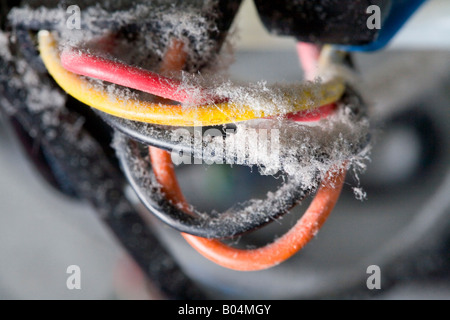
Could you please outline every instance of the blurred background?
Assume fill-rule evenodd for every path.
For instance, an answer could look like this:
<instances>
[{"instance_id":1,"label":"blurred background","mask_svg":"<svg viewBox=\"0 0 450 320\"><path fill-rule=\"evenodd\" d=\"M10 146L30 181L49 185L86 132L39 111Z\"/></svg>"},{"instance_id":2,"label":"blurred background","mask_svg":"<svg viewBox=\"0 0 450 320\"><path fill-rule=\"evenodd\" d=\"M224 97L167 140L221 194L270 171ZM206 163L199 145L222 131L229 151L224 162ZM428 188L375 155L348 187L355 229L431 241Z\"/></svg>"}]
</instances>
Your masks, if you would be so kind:
<instances>
[{"instance_id":1,"label":"blurred background","mask_svg":"<svg viewBox=\"0 0 450 320\"><path fill-rule=\"evenodd\" d=\"M313 298L450 299L450 36L450 2L445 0L431 0L424 5L384 52L355 55L355 61L364 83L364 96L368 102L375 133L375 144L367 172L361 176L361 186L367 194L367 201L356 200L352 190L359 183L350 177L334 212L317 237L302 251L284 264L266 271L251 273L228 271L205 260L186 244L180 235L156 221L154 229L187 273L213 297L220 298L284 299ZM29 164L6 126L0 125L0 299L87 299L148 298L155 297L144 283L143 277L102 224L89 206L66 198L49 187ZM294 39L270 36L261 25L251 1L245 1L237 18L233 40L236 47L235 60L230 70L231 78L241 81L300 81L302 77L296 56ZM239 167L194 165L177 168L179 180L188 200L201 210L223 210L240 201L263 196L281 182L273 178L260 176L249 168ZM278 222L238 240L241 245L257 246L271 241L293 225L306 207L306 202ZM382 290L373 293L366 288L366 270L369 265L380 265L382 274ZM82 290L68 291L66 268L71 265L79 265L82 271Z\"/></svg>"}]
</instances>

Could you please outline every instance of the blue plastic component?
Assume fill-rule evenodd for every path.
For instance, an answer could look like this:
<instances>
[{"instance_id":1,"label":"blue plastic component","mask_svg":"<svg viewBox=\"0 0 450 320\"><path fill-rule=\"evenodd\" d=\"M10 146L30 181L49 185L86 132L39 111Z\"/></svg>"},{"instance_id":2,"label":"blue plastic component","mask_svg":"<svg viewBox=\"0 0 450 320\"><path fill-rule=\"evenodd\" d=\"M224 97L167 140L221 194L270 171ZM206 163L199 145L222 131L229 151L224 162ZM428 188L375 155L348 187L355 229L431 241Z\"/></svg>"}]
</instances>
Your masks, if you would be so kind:
<instances>
[{"instance_id":1,"label":"blue plastic component","mask_svg":"<svg viewBox=\"0 0 450 320\"><path fill-rule=\"evenodd\" d=\"M377 40L369 44L357 46L336 46L338 49L346 51L376 51L385 47L393 38L396 34L416 11L426 0L393 0L389 14L381 29Z\"/></svg>"}]
</instances>

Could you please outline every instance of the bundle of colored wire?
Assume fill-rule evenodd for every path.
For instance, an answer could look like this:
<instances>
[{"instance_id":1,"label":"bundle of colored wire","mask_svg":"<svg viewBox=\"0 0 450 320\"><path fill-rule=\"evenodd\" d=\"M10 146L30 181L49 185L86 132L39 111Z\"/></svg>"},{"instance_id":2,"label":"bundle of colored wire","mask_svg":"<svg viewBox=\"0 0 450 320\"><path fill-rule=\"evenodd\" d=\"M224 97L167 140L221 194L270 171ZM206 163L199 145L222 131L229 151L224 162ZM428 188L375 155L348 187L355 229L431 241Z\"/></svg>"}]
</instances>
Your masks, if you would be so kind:
<instances>
[{"instance_id":1,"label":"bundle of colored wire","mask_svg":"<svg viewBox=\"0 0 450 320\"><path fill-rule=\"evenodd\" d=\"M55 80L66 92L87 105L104 112L122 118L156 124L176 126L191 126L200 125L204 126L225 124L280 115L257 110L247 105L238 105L232 102L224 102L207 105L186 107L178 105L166 105L148 102L136 99L113 96L104 89L94 88L91 83L79 76L66 70L62 65L55 38L52 34L42 30L39 34L39 47L43 61L49 72ZM341 78L335 78L323 84L319 90L313 90L307 86L298 86L301 93L298 100L292 101L292 106L295 111L313 110L319 107L324 106L339 100L345 90L345 84ZM175 94L174 90L170 89L176 82L170 81L167 86L162 86L165 81L161 78L157 81L151 81L144 77L148 72L119 64L118 69L123 71L123 75L128 77L135 72L139 83L145 86L147 91L162 92L166 96L175 96L180 100L186 93ZM102 72L92 72L98 75L110 80L118 79L109 61L95 59L97 66L102 67ZM82 60L92 62L92 56L85 55ZM133 79L119 80L123 83L133 82Z\"/></svg>"},{"instance_id":2,"label":"bundle of colored wire","mask_svg":"<svg viewBox=\"0 0 450 320\"><path fill-rule=\"evenodd\" d=\"M60 86L68 93L89 106L114 116L130 120L173 126L214 125L231 123L266 117L278 116L280 114L269 114L210 95L205 89L197 88L193 91L183 88L182 83L155 73L72 49L63 51L60 55L57 49L57 43L52 33L40 31L39 36L39 45L42 58L49 72ZM335 168L334 174L328 173L322 182L313 201L304 215L288 233L273 243L259 249L247 250L236 249L217 240L204 238L185 233L182 233L187 242L203 256L226 268L243 271L254 271L272 267L288 259L307 244L319 230L331 212L340 194L346 174L346 164L340 168ZM305 87L298 87L302 90L301 99L292 102L296 112L287 115L288 119L296 121L315 121L328 116L336 110L336 103L345 91L345 84L339 77L323 84L317 93ZM150 146L149 151L153 171L166 199L188 214L192 214L177 181L170 154L166 151ZM147 102L141 100L112 96L104 89L94 88L92 84L81 76L93 78L149 93L159 97L183 103L193 103L202 105L188 107L177 105ZM319 57L318 47L300 44L298 50L308 80L313 80L317 72ZM182 69L185 59L182 42L174 40L163 61L162 71L176 71ZM310 101L318 101L318 104L311 105Z\"/></svg>"},{"instance_id":3,"label":"bundle of colored wire","mask_svg":"<svg viewBox=\"0 0 450 320\"><path fill-rule=\"evenodd\" d=\"M187 234L182 234L188 243L201 254L208 259L226 268L241 271L254 271L266 269L275 266L289 258L305 246L317 233L322 226L333 209L339 197L346 175L345 166L338 171L337 177L327 175L315 197L305 214L289 232L273 243L262 248L247 250L237 249L227 245L218 240L207 239ZM162 187L162 191L169 200L181 207L188 213L190 206L186 201L179 186L171 159L171 155L167 152L158 148L150 147L150 156L154 173ZM180 50L177 55L183 60L183 54ZM175 47L171 51L179 49Z\"/></svg>"},{"instance_id":4,"label":"bundle of colored wire","mask_svg":"<svg viewBox=\"0 0 450 320\"><path fill-rule=\"evenodd\" d=\"M188 243L202 255L208 259L223 267L239 271L256 271L271 268L287 260L300 250L315 236L327 219L338 199L346 176L346 170L343 166L336 176L327 175L313 201L303 216L290 231L273 243L261 248L248 250L237 249L227 245L218 240L203 238L184 233L182 234ZM169 153L161 149L151 148L150 152L153 169L163 191L168 199L187 210L190 206L186 201L179 187Z\"/></svg>"}]
</instances>

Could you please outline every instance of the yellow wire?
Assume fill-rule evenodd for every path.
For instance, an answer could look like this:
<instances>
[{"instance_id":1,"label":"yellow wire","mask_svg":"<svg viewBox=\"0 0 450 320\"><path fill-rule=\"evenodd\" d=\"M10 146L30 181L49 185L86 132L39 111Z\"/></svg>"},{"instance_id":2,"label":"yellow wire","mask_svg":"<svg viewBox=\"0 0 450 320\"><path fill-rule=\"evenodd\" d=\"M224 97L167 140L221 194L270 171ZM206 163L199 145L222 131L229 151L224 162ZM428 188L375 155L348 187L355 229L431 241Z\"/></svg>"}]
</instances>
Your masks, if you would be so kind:
<instances>
[{"instance_id":1,"label":"yellow wire","mask_svg":"<svg viewBox=\"0 0 450 320\"><path fill-rule=\"evenodd\" d=\"M246 105L238 105L232 102L221 103L194 107L185 107L178 105L166 105L133 99L127 99L114 96L103 89L94 88L90 82L82 77L70 72L63 68L60 60L57 41L49 31L41 31L38 35L41 57L48 71L54 79L67 93L85 104L104 112L121 118L155 124L175 126L196 126L201 125L205 126L216 125L245 121L257 118L276 116L277 114L268 114ZM342 79L334 79L323 84L319 91L308 88L300 88L303 92L300 99L293 101L294 111L312 110L318 107L338 101L345 90L345 85ZM318 101L312 105L311 101Z\"/></svg>"}]
</instances>

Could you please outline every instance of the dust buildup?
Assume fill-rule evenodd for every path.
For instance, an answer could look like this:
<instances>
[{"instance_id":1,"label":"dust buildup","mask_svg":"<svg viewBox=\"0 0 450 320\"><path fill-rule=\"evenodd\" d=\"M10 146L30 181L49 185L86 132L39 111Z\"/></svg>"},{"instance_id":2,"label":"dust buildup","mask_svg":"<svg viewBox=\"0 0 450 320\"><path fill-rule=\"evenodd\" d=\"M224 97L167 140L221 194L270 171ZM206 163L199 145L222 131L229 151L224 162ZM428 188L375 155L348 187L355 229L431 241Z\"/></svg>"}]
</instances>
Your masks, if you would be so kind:
<instances>
[{"instance_id":1,"label":"dust buildup","mask_svg":"<svg viewBox=\"0 0 450 320\"><path fill-rule=\"evenodd\" d=\"M305 89L313 93L306 106L316 105L320 96L321 81L331 78L337 73L351 79L353 75L346 69L329 67L321 79L299 85L282 84L268 85L263 81L247 85L236 84L211 72L211 61L217 59L217 42L209 36L218 29L214 22L214 7L218 1L204 1L142 1L134 1L134 6L126 1L105 1L100 4L89 1L80 1L82 30L71 30L66 27L67 16L64 3L55 8L17 8L12 10L8 18L14 25L27 20L31 24L50 24L58 31L61 48L74 47L149 70L157 71L165 51L173 38L180 39L186 44L187 62L185 72L171 75L182 80L182 88L194 92L194 102L203 92L198 88L205 88L210 96L224 98L238 106L249 106L258 114L285 114L295 111L292 101L302 98ZM280 118L269 120L264 119L237 123L236 133L227 137L225 142L212 139L201 144L202 148L208 147L210 151L222 149L228 163L232 163L237 156L246 159L252 159L247 165L257 166L262 174L274 175L282 171L291 177L301 180L303 189L312 189L316 187L318 178L323 178L327 172L339 169L344 163L357 169L364 169L370 150L368 142L369 126L367 119L355 117L350 110L355 106L342 105L337 113L314 124L299 123ZM267 141L270 145L271 132L277 129L279 142L278 153L262 153L248 144L248 130L256 130L258 136L265 132ZM96 88L106 90L112 99L126 100L137 97L152 101L152 97L118 86L91 79L91 85ZM35 86L36 77L30 72L24 79ZM204 74L197 73L200 67L210 63L210 69ZM42 95L51 96L53 90L41 90ZM39 101L46 101L36 92L32 96ZM203 156L203 150L192 149L195 155ZM45 107L45 103L32 103L36 107ZM233 149L240 145L239 156ZM188 102L184 107L193 108ZM0 37L0 44L6 41ZM363 195L358 188L357 194Z\"/></svg>"},{"instance_id":2,"label":"dust buildup","mask_svg":"<svg viewBox=\"0 0 450 320\"><path fill-rule=\"evenodd\" d=\"M189 210L196 215L195 221L191 221L190 228L196 228L200 236L208 238L214 235L215 238L226 238L235 236L243 232L254 229L255 225L263 225L277 218L287 212L294 206L302 201L311 190L303 190L300 186L297 180L291 177L276 191L268 193L265 199L252 199L244 203L237 204L226 211L222 213L215 211L207 213L197 211L194 207L190 206ZM147 148L138 147L132 142L120 134L116 134L113 145L116 149L119 160L134 189L143 203L149 207L153 207L157 204L164 207L166 214L173 216L173 209L168 205L162 188L152 171ZM173 202L171 206L178 207ZM175 213L178 215L184 213Z\"/></svg>"},{"instance_id":3,"label":"dust buildup","mask_svg":"<svg viewBox=\"0 0 450 320\"><path fill-rule=\"evenodd\" d=\"M9 48L9 40L6 34L1 32L0 33L0 57L1 57L6 61L8 62L12 60L12 56L10 51Z\"/></svg>"},{"instance_id":4,"label":"dust buildup","mask_svg":"<svg viewBox=\"0 0 450 320\"><path fill-rule=\"evenodd\" d=\"M231 164L236 163L236 158L250 160L240 162L252 166L257 166L262 175L275 175L282 172L302 182L302 188L307 189L316 188L317 179L323 179L328 172L336 172L345 165L347 167L353 166L355 175L363 171L371 149L368 142L369 128L369 122L365 119L358 119L353 115L348 106L341 106L340 110L335 114L314 124L308 124L285 120L261 120L249 121L235 124L237 128L234 135L228 135L224 142L212 139L208 148L215 150L222 148L226 158L226 163ZM249 142L249 131L258 134L257 138ZM261 149L261 143L268 145L268 151ZM270 139L277 138L275 144Z\"/></svg>"},{"instance_id":5,"label":"dust buildup","mask_svg":"<svg viewBox=\"0 0 450 320\"><path fill-rule=\"evenodd\" d=\"M51 127L59 124L59 116L64 107L66 101L66 97L59 89L54 87L48 79L43 79L43 75L38 73L29 63L26 59L18 55L13 56L10 50L10 35L7 33L0 32L0 60L2 64L2 72L0 72L0 92L3 91L5 95L5 103L1 105L9 115L14 115L17 111L18 106L25 106L31 114L40 115L43 126L47 126ZM32 136L36 135L37 130L29 130ZM43 132L52 134L51 130L47 131Z\"/></svg>"},{"instance_id":6,"label":"dust buildup","mask_svg":"<svg viewBox=\"0 0 450 320\"><path fill-rule=\"evenodd\" d=\"M131 65L135 65L148 69L156 68L172 39L180 39L185 43L188 56L185 70L189 72L195 72L213 60L217 54L218 41L210 35L217 33L215 6L218 0L196 1L141 1L103 1L99 4L95 1L82 1L77 3L81 8L81 30L67 28L67 20L70 15L65 12L69 4L63 1L55 8L47 8L43 7L35 8L13 8L9 15L9 19L13 25L25 24L36 26L48 26L59 32L62 47L86 47L94 51L109 55ZM110 38L114 36L113 43L106 43L98 40ZM105 47L109 48L109 52L104 51Z\"/></svg>"},{"instance_id":7,"label":"dust buildup","mask_svg":"<svg viewBox=\"0 0 450 320\"><path fill-rule=\"evenodd\" d=\"M306 82L294 84L286 84L276 83L269 86L266 81L261 81L244 85L235 83L228 81L221 83L217 83L216 87L211 87L210 92L219 97L227 99L238 106L250 106L253 110L266 115L272 115L277 114L282 116L297 111L294 102L304 98L304 92L312 92L311 98L306 102L305 107L308 108L318 105L321 98L320 90L322 81L318 78L315 82Z\"/></svg>"}]
</instances>

